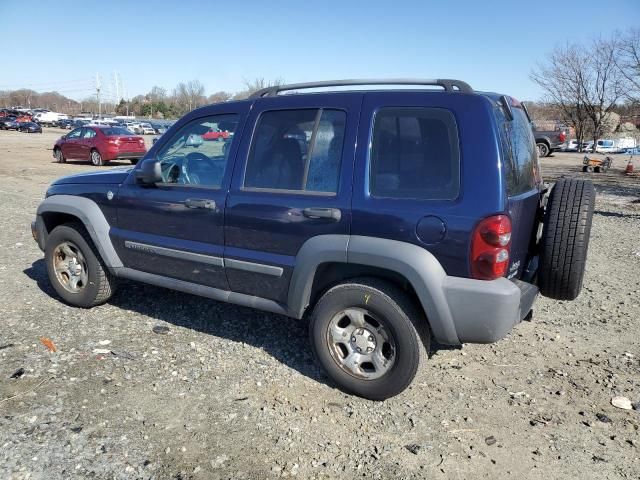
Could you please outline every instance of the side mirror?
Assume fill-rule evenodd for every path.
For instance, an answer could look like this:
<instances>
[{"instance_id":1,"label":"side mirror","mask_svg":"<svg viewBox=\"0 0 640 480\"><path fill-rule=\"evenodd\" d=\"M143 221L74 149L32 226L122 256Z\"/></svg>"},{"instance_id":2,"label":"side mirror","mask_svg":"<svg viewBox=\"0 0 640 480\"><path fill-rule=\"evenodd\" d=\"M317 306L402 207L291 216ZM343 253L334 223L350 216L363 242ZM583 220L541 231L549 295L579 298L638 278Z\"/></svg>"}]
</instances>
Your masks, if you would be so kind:
<instances>
[{"instance_id":1,"label":"side mirror","mask_svg":"<svg viewBox=\"0 0 640 480\"><path fill-rule=\"evenodd\" d=\"M147 185L151 185L162 181L162 175L160 162L155 159L147 159L142 163L140 167L136 172L136 180L140 183Z\"/></svg>"}]
</instances>

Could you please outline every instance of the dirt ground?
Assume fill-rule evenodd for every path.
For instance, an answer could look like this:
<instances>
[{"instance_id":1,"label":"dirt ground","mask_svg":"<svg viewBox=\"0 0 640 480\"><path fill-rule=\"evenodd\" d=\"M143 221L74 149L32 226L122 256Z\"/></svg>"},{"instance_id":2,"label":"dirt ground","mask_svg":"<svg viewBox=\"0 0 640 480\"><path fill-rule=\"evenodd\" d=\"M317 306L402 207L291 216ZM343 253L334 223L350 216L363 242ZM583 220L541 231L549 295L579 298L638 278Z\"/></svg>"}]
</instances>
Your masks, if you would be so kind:
<instances>
[{"instance_id":1,"label":"dirt ground","mask_svg":"<svg viewBox=\"0 0 640 480\"><path fill-rule=\"evenodd\" d=\"M465 345L462 349L434 347L430 361L406 393L380 404L339 392L312 362L304 322L140 284L126 283L108 304L89 310L72 308L60 302L47 282L43 256L31 237L29 225L50 181L65 174L96 169L87 163L54 164L50 150L61 129L46 129L42 135L0 131L0 313L0 479L191 479L296 477L301 478L427 478L640 479L640 411L613 408L611 398L618 394L640 403L640 179L623 177L624 158L617 155L613 169L606 174L591 174L599 193L596 207L584 291L574 303L539 298L532 322L522 323L505 339L493 345ZM581 175L579 154L558 153L542 162L543 173L549 181L561 175ZM40 338L50 338L58 349L50 353ZM169 334L159 335L151 330L158 325L169 327Z\"/></svg>"}]
</instances>

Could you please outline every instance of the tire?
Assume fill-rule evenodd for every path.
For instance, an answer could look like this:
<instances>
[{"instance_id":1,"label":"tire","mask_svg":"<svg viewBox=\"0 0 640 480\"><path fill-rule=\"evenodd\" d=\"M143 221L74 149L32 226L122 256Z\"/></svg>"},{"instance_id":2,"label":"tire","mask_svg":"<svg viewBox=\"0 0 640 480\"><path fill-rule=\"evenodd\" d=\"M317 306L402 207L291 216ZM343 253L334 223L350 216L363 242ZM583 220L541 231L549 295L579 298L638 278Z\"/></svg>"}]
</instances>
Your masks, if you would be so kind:
<instances>
[{"instance_id":1,"label":"tire","mask_svg":"<svg viewBox=\"0 0 640 480\"><path fill-rule=\"evenodd\" d=\"M66 163L66 158L65 158L63 153L60 148L56 148L54 152L54 154L57 160L57 163Z\"/></svg>"},{"instance_id":2,"label":"tire","mask_svg":"<svg viewBox=\"0 0 640 480\"><path fill-rule=\"evenodd\" d=\"M90 159L91 163L95 166L102 166L106 164L103 160L101 155L98 150L94 149L92 149L90 155Z\"/></svg>"},{"instance_id":3,"label":"tire","mask_svg":"<svg viewBox=\"0 0 640 480\"><path fill-rule=\"evenodd\" d=\"M549 197L544 220L544 226L541 242L539 280L538 285L542 294L547 297L559 300L573 300L578 296L582 288L596 195L592 181L564 178L560 178L553 188Z\"/></svg>"},{"instance_id":4,"label":"tire","mask_svg":"<svg viewBox=\"0 0 640 480\"><path fill-rule=\"evenodd\" d=\"M585 164L582 168L582 172L587 172L587 167Z\"/></svg>"},{"instance_id":5,"label":"tire","mask_svg":"<svg viewBox=\"0 0 640 480\"><path fill-rule=\"evenodd\" d=\"M551 153L549 146L545 143L541 142L536 144L538 150L538 154L539 158L548 157Z\"/></svg>"},{"instance_id":6,"label":"tire","mask_svg":"<svg viewBox=\"0 0 640 480\"><path fill-rule=\"evenodd\" d=\"M65 303L82 308L89 308L107 302L116 290L116 279L110 273L102 261L88 233L81 223L75 222L61 225L53 229L46 242L45 249L45 261L50 282L58 295L62 298ZM80 270L73 273L71 267L62 272L55 265L71 265L73 256L60 257L60 253L68 249L76 254L77 261L72 264ZM73 289L73 278L82 277Z\"/></svg>"},{"instance_id":7,"label":"tire","mask_svg":"<svg viewBox=\"0 0 640 480\"><path fill-rule=\"evenodd\" d=\"M589 173L593 173L594 171L594 167L590 165L586 166L586 172Z\"/></svg>"},{"instance_id":8,"label":"tire","mask_svg":"<svg viewBox=\"0 0 640 480\"><path fill-rule=\"evenodd\" d=\"M136 165L138 163L139 159L130 159L130 163L133 165Z\"/></svg>"},{"instance_id":9,"label":"tire","mask_svg":"<svg viewBox=\"0 0 640 480\"><path fill-rule=\"evenodd\" d=\"M374 278L358 278L335 286L326 292L315 305L310 320L309 331L312 350L317 361L331 379L343 390L371 400L383 400L399 394L410 385L420 365L427 360L430 338L427 320L422 312L405 292L391 283ZM355 351L359 346L370 351L371 362L354 363L351 371L342 360L350 354L361 356ZM383 328L359 328L352 320L351 315L358 318L362 312L366 327L375 327L375 323ZM339 327L335 334L331 335L329 329L333 325ZM374 356L383 364L374 366ZM332 342L336 337L340 343Z\"/></svg>"},{"instance_id":10,"label":"tire","mask_svg":"<svg viewBox=\"0 0 640 480\"><path fill-rule=\"evenodd\" d=\"M603 167L597 166L594 169L595 173L601 173L603 171L602 168Z\"/></svg>"}]
</instances>

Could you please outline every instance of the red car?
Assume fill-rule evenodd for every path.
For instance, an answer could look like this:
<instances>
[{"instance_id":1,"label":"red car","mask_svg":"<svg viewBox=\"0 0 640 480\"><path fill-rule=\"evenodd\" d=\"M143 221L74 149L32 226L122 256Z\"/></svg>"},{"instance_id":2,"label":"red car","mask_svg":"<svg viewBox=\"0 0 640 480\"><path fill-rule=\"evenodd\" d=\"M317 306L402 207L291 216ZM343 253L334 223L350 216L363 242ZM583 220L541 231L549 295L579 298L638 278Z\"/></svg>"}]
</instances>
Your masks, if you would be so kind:
<instances>
[{"instance_id":1,"label":"red car","mask_svg":"<svg viewBox=\"0 0 640 480\"><path fill-rule=\"evenodd\" d=\"M86 125L73 130L59 139L54 146L53 155L59 163L64 163L67 159L88 160L95 166L100 166L112 160L121 159L128 159L135 165L139 159L143 157L147 150L143 138L132 134L129 130L121 127L99 126Z\"/></svg>"},{"instance_id":2,"label":"red car","mask_svg":"<svg viewBox=\"0 0 640 480\"><path fill-rule=\"evenodd\" d=\"M225 131L218 129L211 129L211 130L202 135L203 140L214 141L212 140L222 141L226 141L230 136L230 132L225 130Z\"/></svg>"}]
</instances>

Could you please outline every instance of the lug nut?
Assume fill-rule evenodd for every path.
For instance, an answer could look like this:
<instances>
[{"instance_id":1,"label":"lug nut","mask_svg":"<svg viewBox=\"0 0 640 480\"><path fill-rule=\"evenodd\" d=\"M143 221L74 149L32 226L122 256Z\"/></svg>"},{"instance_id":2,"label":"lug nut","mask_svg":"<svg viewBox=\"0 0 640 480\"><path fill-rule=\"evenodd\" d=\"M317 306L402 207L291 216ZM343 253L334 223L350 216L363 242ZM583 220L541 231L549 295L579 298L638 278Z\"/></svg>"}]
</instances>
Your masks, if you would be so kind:
<instances>
[{"instance_id":1,"label":"lug nut","mask_svg":"<svg viewBox=\"0 0 640 480\"><path fill-rule=\"evenodd\" d=\"M369 347L368 346L367 351L369 353L373 351L373 348Z\"/></svg>"},{"instance_id":2,"label":"lug nut","mask_svg":"<svg viewBox=\"0 0 640 480\"><path fill-rule=\"evenodd\" d=\"M354 336L352 336L351 339L352 342L355 342L356 341L356 337Z\"/></svg>"},{"instance_id":3,"label":"lug nut","mask_svg":"<svg viewBox=\"0 0 640 480\"><path fill-rule=\"evenodd\" d=\"M368 339L368 340L373 342L374 340L374 338L371 334Z\"/></svg>"}]
</instances>

